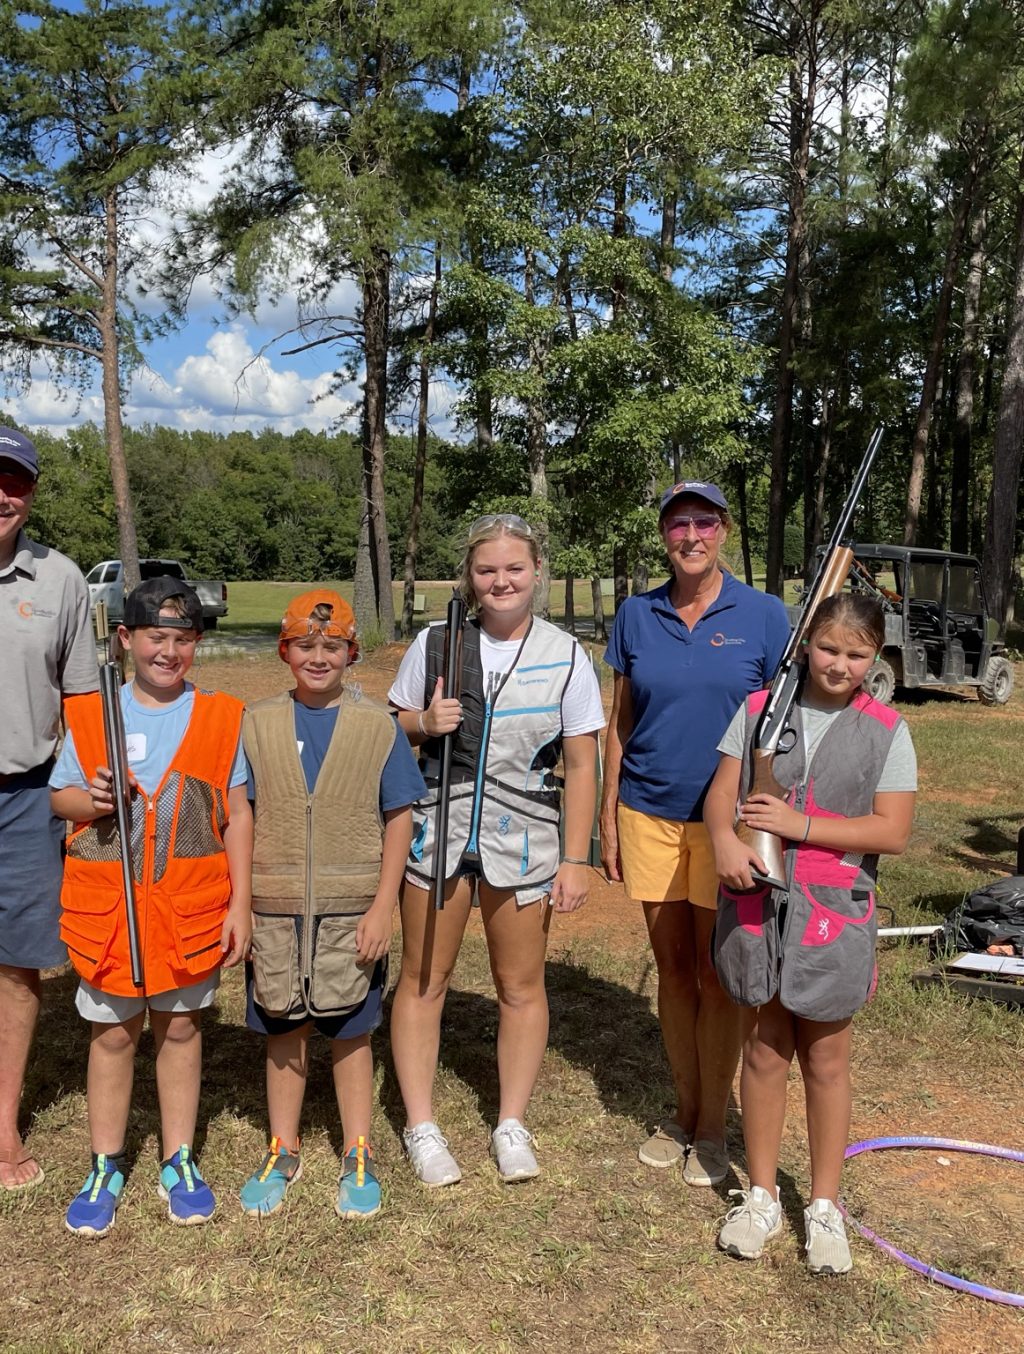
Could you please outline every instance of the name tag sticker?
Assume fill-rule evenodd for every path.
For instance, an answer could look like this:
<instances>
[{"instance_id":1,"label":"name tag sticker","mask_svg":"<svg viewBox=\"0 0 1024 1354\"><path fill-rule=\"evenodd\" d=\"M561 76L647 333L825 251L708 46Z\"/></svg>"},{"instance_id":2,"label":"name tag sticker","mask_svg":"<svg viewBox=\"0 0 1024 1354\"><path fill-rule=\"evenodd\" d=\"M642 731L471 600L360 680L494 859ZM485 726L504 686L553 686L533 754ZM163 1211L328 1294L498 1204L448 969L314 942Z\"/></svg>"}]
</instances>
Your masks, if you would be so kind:
<instances>
[{"instance_id":1,"label":"name tag sticker","mask_svg":"<svg viewBox=\"0 0 1024 1354\"><path fill-rule=\"evenodd\" d=\"M126 742L127 756L129 763L136 763L144 760L146 756L147 739L145 733L126 733Z\"/></svg>"}]
</instances>

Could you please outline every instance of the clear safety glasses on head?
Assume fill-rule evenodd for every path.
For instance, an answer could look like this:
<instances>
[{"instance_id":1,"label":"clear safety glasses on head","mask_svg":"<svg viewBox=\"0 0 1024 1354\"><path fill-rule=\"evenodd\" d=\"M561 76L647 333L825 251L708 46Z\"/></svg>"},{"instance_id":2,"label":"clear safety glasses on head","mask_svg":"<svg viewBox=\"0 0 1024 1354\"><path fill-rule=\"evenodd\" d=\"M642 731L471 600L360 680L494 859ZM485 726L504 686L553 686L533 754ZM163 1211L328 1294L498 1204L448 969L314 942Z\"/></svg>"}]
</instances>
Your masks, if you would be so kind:
<instances>
[{"instance_id":1,"label":"clear safety glasses on head","mask_svg":"<svg viewBox=\"0 0 1024 1354\"><path fill-rule=\"evenodd\" d=\"M281 629L280 639L287 641L312 637L320 635L326 638L351 640L352 636L351 628L333 620L328 620L321 622L311 619L291 621Z\"/></svg>"},{"instance_id":2,"label":"clear safety glasses on head","mask_svg":"<svg viewBox=\"0 0 1024 1354\"><path fill-rule=\"evenodd\" d=\"M516 531L527 537L532 537L533 533L530 524L519 515L510 513L484 514L473 522L468 534L472 536L495 525L503 526Z\"/></svg>"}]
</instances>

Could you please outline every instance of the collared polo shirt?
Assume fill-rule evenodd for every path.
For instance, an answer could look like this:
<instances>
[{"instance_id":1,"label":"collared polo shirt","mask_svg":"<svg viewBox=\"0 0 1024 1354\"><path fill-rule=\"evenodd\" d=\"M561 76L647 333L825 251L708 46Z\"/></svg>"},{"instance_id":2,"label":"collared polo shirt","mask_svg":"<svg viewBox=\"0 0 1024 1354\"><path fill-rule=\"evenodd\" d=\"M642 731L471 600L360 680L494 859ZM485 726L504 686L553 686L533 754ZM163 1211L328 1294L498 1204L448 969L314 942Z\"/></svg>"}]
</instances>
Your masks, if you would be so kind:
<instances>
[{"instance_id":1,"label":"collared polo shirt","mask_svg":"<svg viewBox=\"0 0 1024 1354\"><path fill-rule=\"evenodd\" d=\"M616 615L604 661L630 681L634 724L623 751L619 790L620 801L635 810L681 822L701 820L704 797L719 760L717 745L747 694L767 686L777 669L791 632L782 600L753 590L723 570L720 595L690 630L677 614L670 600L671 581L645 594L626 599Z\"/></svg>"},{"instance_id":2,"label":"collared polo shirt","mask_svg":"<svg viewBox=\"0 0 1024 1354\"><path fill-rule=\"evenodd\" d=\"M4 710L0 736L0 774L22 773L46 762L55 750L58 734L62 695L84 694L98 687L96 647L92 631L88 588L78 567L66 556L34 541L20 531L13 560L0 573L0 704Z\"/></svg>"}]
</instances>

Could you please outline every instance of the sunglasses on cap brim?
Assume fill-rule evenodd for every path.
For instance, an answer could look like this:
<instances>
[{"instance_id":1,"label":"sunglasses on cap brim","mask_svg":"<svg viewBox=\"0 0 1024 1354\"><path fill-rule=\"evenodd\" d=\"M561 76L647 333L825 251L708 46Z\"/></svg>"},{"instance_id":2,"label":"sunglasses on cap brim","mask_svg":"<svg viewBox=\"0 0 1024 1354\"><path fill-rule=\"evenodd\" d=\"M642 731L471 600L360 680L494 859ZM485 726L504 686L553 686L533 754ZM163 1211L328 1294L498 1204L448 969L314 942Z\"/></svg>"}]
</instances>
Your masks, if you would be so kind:
<instances>
[{"instance_id":1,"label":"sunglasses on cap brim","mask_svg":"<svg viewBox=\"0 0 1024 1354\"><path fill-rule=\"evenodd\" d=\"M341 639L351 642L354 638L354 633L350 628L332 620L321 622L309 620L292 622L282 629L280 636L282 640L300 639L320 635L326 638Z\"/></svg>"}]
</instances>

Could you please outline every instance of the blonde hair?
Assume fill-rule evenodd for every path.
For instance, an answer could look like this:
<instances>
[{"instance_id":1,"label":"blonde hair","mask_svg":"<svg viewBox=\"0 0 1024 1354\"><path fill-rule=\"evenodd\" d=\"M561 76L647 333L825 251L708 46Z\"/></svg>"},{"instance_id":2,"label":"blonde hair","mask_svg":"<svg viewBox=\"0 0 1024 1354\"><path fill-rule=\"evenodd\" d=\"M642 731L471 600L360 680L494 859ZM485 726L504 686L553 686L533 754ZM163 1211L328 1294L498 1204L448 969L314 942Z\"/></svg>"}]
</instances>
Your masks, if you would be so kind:
<instances>
[{"instance_id":1,"label":"blonde hair","mask_svg":"<svg viewBox=\"0 0 1024 1354\"><path fill-rule=\"evenodd\" d=\"M524 529L507 520L495 520L470 531L457 582L457 590L471 612L475 611L478 605L471 577L472 565L476 549L482 544L505 536L520 540L527 544L535 568L539 568L540 556L536 541L528 524L524 523Z\"/></svg>"}]
</instances>

